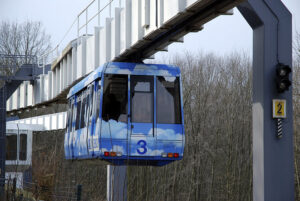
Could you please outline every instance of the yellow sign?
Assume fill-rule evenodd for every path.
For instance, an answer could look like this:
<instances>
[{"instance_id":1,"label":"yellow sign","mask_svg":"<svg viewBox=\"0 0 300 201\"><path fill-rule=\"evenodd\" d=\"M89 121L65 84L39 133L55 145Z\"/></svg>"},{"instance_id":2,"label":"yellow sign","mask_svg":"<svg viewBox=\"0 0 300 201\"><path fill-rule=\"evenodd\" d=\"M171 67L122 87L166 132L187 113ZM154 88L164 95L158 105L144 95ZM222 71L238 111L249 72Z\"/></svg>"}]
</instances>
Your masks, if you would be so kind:
<instances>
[{"instance_id":1,"label":"yellow sign","mask_svg":"<svg viewBox=\"0 0 300 201\"><path fill-rule=\"evenodd\" d=\"M273 118L286 118L286 100L280 99L274 99L273 102Z\"/></svg>"}]
</instances>

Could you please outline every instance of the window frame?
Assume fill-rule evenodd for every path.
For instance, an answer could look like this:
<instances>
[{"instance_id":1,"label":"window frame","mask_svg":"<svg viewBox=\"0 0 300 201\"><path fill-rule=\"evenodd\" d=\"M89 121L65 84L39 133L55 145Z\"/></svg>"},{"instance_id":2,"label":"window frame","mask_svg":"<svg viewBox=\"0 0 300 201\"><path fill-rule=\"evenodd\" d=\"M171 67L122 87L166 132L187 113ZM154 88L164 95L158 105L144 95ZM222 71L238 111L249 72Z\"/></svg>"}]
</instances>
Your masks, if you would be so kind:
<instances>
[{"instance_id":1,"label":"window frame","mask_svg":"<svg viewBox=\"0 0 300 201\"><path fill-rule=\"evenodd\" d=\"M79 129L82 129L86 127L86 123L88 122L86 122L87 110L86 112L87 106L87 101L88 97L87 88L85 88L82 92L82 100L81 104L80 117L80 124ZM84 112L83 110L84 108Z\"/></svg>"},{"instance_id":2,"label":"window frame","mask_svg":"<svg viewBox=\"0 0 300 201\"><path fill-rule=\"evenodd\" d=\"M120 79L124 79L126 86L126 93L124 93L125 97L127 98L123 100L126 100L125 112L123 113L122 105L123 102L118 101L120 104L120 114L118 118L117 122L121 122L126 123L128 122L128 85L128 74L105 74L103 77L103 82L102 91L103 89L102 98L102 106L101 117L103 121L107 121L104 119L106 119L105 117L103 118L104 113L107 112L104 108L106 109L105 105L103 104L106 104L106 94L109 86L108 84L109 80L106 80L113 77L116 77ZM125 115L126 116L126 120L119 120L119 119L121 115ZM114 118L110 118L106 120L108 121ZM111 92L110 94L112 94Z\"/></svg>"},{"instance_id":3,"label":"window frame","mask_svg":"<svg viewBox=\"0 0 300 201\"><path fill-rule=\"evenodd\" d=\"M80 92L77 96L76 94L76 108L75 106L76 110L75 123L75 131L80 129L80 122L81 118L80 113L81 115L82 99L82 95Z\"/></svg>"},{"instance_id":4,"label":"window frame","mask_svg":"<svg viewBox=\"0 0 300 201\"><path fill-rule=\"evenodd\" d=\"M5 139L6 141L6 146L5 150L6 154L5 153L6 160L11 161L17 161L18 159L18 143L19 145L18 140L18 134L16 133L6 133ZM16 150L15 155L16 153L16 157L15 158L17 159L6 159L8 158L7 155L8 142L7 144L8 140L7 137L8 137L11 136L16 136Z\"/></svg>"},{"instance_id":5,"label":"window frame","mask_svg":"<svg viewBox=\"0 0 300 201\"><path fill-rule=\"evenodd\" d=\"M92 83L88 86L89 91L88 89L89 103L87 105L89 110L88 111L87 116L88 114L87 124L88 128L92 123L92 119L94 115L95 97L95 91L94 93L95 86L94 82Z\"/></svg>"},{"instance_id":6,"label":"window frame","mask_svg":"<svg viewBox=\"0 0 300 201\"><path fill-rule=\"evenodd\" d=\"M154 124L154 117L155 113L154 112L155 108L154 101L155 95L154 88L155 76L153 75L131 75L130 78L130 110L131 122L134 123L147 123ZM133 95L134 93L138 93L143 94L147 93L148 94L152 94L151 101L152 110L151 122L134 121L133 106ZM135 92L134 89L134 80L137 82L142 81L140 82L145 81L145 77L147 77L150 81L150 90L149 92L145 91L139 91Z\"/></svg>"},{"instance_id":7,"label":"window frame","mask_svg":"<svg viewBox=\"0 0 300 201\"><path fill-rule=\"evenodd\" d=\"M19 153L18 157L19 155L19 160L22 161L26 161L27 159L27 152L28 148L27 150L28 146L28 135L24 133L20 133L19 136L19 145L18 150L19 148L18 153ZM25 143L26 141L25 148L25 159L21 159L21 153L24 153L22 152L21 151L21 144L22 140L21 139L22 135L25 136L26 136L26 140Z\"/></svg>"},{"instance_id":8,"label":"window frame","mask_svg":"<svg viewBox=\"0 0 300 201\"><path fill-rule=\"evenodd\" d=\"M168 76L156 76L156 90L155 88L156 94L156 123L159 124L182 124L182 114L181 91L181 86L180 77L176 76L171 76L174 77L175 77L174 84L175 86L177 81L178 85L178 87L177 89L174 87L175 90L178 90L178 108L177 108L179 113L178 115L180 116L176 117L176 112L175 107L174 110L174 114L175 118L174 123L170 123L162 122L164 123L159 122L159 118L158 116L159 114L157 109L159 106L159 102L158 104L159 96L158 89L159 83L157 82L161 82L159 80L160 77L164 78ZM173 95L174 99L174 107L176 102L175 98ZM176 121L178 117L179 122L176 122Z\"/></svg>"},{"instance_id":9,"label":"window frame","mask_svg":"<svg viewBox=\"0 0 300 201\"><path fill-rule=\"evenodd\" d=\"M94 94L95 94L95 99L94 104L96 104L96 107L94 107L95 111L95 119L96 119L95 121L97 122L97 119L100 118L100 112L101 96L101 79L97 79L95 83L96 91Z\"/></svg>"}]
</instances>

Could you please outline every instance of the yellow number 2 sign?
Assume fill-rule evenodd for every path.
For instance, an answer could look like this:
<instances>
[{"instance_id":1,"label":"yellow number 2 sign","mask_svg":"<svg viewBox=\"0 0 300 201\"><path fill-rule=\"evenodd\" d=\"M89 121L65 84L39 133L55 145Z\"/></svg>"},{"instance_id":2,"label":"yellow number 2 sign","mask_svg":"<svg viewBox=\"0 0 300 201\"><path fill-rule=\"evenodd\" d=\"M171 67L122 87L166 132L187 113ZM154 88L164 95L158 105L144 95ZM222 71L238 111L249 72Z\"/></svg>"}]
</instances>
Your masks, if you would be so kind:
<instances>
[{"instance_id":1,"label":"yellow number 2 sign","mask_svg":"<svg viewBox=\"0 0 300 201\"><path fill-rule=\"evenodd\" d=\"M273 118L286 118L286 100L280 99L273 99Z\"/></svg>"}]
</instances>

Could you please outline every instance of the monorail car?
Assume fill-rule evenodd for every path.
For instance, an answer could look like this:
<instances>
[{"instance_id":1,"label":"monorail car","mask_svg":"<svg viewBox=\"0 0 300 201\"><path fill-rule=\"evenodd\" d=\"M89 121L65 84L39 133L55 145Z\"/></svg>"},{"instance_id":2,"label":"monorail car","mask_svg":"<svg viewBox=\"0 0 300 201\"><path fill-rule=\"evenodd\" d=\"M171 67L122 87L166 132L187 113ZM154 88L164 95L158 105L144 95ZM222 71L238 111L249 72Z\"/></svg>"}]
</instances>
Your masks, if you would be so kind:
<instances>
[{"instance_id":1,"label":"monorail car","mask_svg":"<svg viewBox=\"0 0 300 201\"><path fill-rule=\"evenodd\" d=\"M184 130L183 109L181 92L180 69L174 66L157 64L140 64L132 63L110 62L98 68L84 79L70 89L68 96L68 108L67 121L64 145L66 159L103 159L115 165L148 165L161 166L169 163L173 161L182 159L185 141Z\"/></svg>"}]
</instances>

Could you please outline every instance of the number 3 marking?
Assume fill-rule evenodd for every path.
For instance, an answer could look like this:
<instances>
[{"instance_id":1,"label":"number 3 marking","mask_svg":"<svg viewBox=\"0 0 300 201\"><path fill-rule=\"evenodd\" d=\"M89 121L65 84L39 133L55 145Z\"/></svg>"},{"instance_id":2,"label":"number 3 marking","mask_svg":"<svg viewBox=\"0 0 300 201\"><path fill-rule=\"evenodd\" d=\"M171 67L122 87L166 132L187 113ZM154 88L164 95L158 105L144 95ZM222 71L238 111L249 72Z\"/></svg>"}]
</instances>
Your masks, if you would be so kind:
<instances>
[{"instance_id":1,"label":"number 3 marking","mask_svg":"<svg viewBox=\"0 0 300 201\"><path fill-rule=\"evenodd\" d=\"M140 140L136 143L141 147L137 149L137 152L140 154L145 154L147 151L146 145L147 145L146 141L142 140ZM140 150L141 148L142 150L143 151Z\"/></svg>"}]
</instances>

